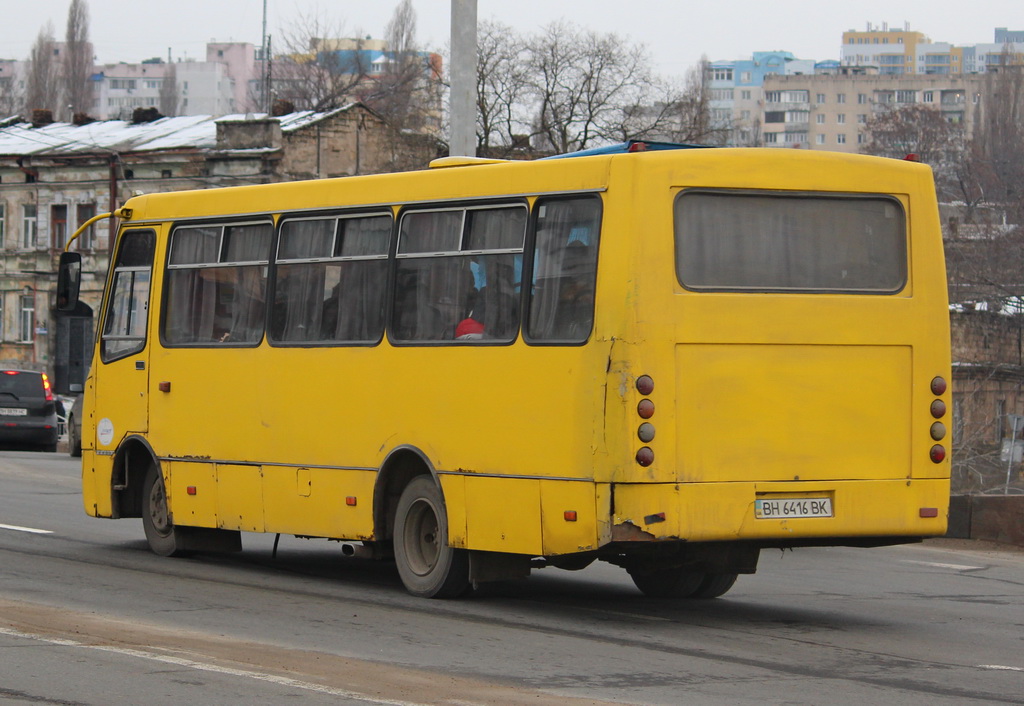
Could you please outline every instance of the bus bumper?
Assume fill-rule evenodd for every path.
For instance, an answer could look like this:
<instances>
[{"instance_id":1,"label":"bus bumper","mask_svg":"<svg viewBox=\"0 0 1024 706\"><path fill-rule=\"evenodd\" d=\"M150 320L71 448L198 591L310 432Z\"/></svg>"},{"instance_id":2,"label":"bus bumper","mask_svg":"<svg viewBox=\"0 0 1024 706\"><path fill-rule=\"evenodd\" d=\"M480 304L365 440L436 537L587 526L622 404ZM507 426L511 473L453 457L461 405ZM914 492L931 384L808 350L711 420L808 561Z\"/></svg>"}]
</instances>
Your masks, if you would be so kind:
<instances>
[{"instance_id":1,"label":"bus bumper","mask_svg":"<svg viewBox=\"0 0 1024 706\"><path fill-rule=\"evenodd\" d=\"M802 544L829 544L828 539L882 538L914 538L944 535L947 527L949 496L949 479L693 483L662 484L658 483L612 484L612 510L610 536L602 537L603 542L638 542L684 540L689 542L760 541L765 546L798 546ZM823 514L827 509L831 516L800 516L809 513Z\"/></svg>"}]
</instances>

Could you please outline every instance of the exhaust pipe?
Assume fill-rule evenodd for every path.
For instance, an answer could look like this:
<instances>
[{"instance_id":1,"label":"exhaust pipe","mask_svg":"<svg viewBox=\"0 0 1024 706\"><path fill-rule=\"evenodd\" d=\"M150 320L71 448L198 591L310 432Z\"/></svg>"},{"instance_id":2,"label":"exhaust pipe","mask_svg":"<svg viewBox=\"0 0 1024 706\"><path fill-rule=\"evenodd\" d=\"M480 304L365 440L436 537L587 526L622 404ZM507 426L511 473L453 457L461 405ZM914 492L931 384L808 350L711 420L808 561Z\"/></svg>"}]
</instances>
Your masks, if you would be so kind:
<instances>
[{"instance_id":1,"label":"exhaust pipe","mask_svg":"<svg viewBox=\"0 0 1024 706\"><path fill-rule=\"evenodd\" d=\"M341 547L343 555L347 557L364 558L376 558L376 553L373 548L361 543L344 542Z\"/></svg>"}]
</instances>

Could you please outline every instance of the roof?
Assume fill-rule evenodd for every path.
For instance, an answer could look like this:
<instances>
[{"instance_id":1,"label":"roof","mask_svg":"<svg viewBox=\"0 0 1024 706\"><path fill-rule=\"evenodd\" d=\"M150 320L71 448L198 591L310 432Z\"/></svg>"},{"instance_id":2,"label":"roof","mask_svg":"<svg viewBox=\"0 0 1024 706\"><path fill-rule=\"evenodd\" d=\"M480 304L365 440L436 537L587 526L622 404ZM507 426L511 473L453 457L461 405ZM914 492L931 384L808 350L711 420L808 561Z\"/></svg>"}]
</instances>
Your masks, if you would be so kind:
<instances>
[{"instance_id":1,"label":"roof","mask_svg":"<svg viewBox=\"0 0 1024 706\"><path fill-rule=\"evenodd\" d=\"M26 122L11 124L0 123L0 156L60 156L93 154L100 152L120 153L157 150L192 149L216 149L216 123L268 119L279 121L283 133L292 132L361 105L354 103L328 112L301 111L281 116L269 116L265 114L239 114L215 117L207 115L174 117L166 117L152 122L135 124L121 120L98 121L83 125L56 123L37 128Z\"/></svg>"}]
</instances>

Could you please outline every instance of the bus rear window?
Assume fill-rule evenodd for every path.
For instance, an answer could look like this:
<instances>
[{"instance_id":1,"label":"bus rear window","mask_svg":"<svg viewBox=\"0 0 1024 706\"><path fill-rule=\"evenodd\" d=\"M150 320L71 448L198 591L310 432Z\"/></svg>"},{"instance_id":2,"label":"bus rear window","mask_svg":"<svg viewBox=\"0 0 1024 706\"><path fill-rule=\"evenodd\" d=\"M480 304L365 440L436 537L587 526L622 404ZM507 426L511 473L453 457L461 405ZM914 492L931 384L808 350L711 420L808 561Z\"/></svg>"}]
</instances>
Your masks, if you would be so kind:
<instances>
[{"instance_id":1,"label":"bus rear window","mask_svg":"<svg viewBox=\"0 0 1024 706\"><path fill-rule=\"evenodd\" d=\"M906 218L901 204L893 197L875 196L685 190L677 196L674 208L676 269L679 282L688 289L698 290L783 292L790 291L844 292L885 294L899 292L906 283Z\"/></svg>"}]
</instances>

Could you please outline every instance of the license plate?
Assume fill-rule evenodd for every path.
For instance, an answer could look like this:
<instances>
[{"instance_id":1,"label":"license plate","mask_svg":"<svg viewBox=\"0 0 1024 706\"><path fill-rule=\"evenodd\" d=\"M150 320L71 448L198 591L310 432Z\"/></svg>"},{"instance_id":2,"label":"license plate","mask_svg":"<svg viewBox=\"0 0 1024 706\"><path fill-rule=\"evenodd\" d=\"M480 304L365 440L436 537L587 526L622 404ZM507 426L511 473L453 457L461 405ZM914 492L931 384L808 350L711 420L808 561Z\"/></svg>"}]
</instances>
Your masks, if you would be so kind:
<instances>
[{"instance_id":1,"label":"license plate","mask_svg":"<svg viewBox=\"0 0 1024 706\"><path fill-rule=\"evenodd\" d=\"M27 416L27 409L23 408L0 408L0 416Z\"/></svg>"},{"instance_id":2,"label":"license plate","mask_svg":"<svg viewBox=\"0 0 1024 706\"><path fill-rule=\"evenodd\" d=\"M825 497L816 498L798 498L756 499L755 504L755 517L759 519L819 518L820 517L833 517L832 499Z\"/></svg>"}]
</instances>

